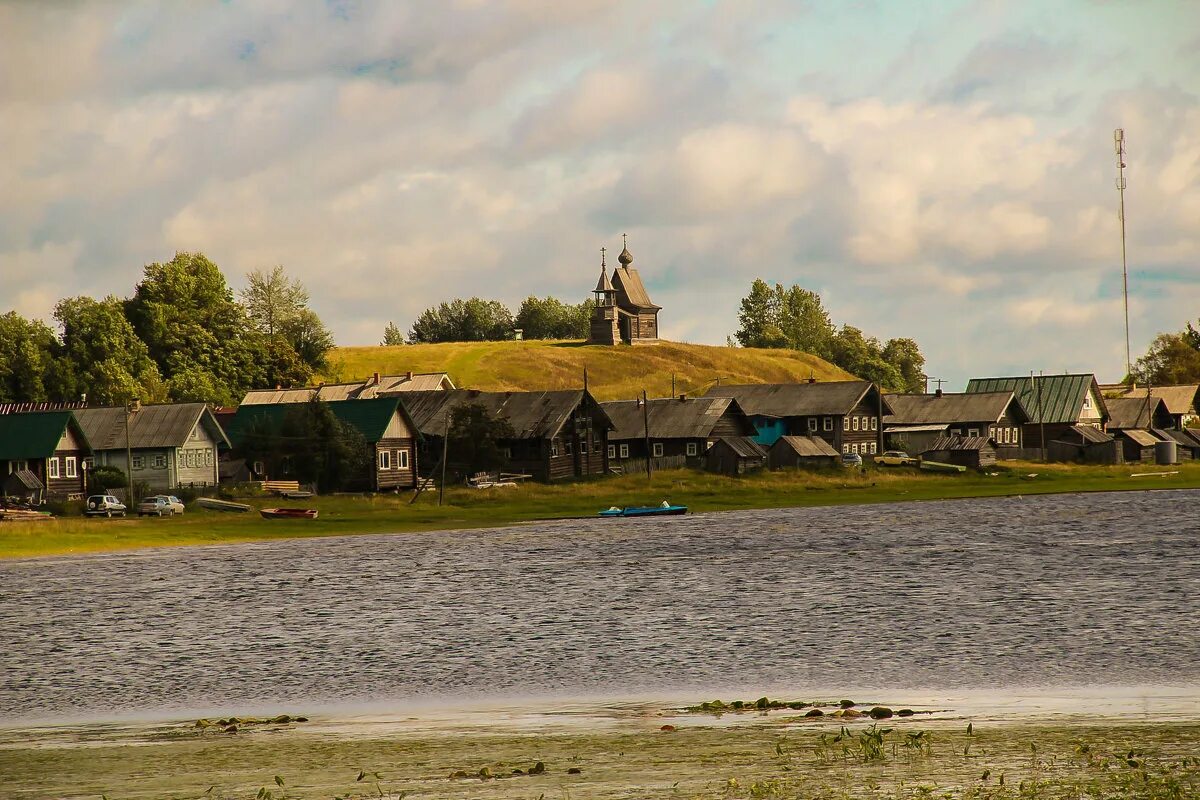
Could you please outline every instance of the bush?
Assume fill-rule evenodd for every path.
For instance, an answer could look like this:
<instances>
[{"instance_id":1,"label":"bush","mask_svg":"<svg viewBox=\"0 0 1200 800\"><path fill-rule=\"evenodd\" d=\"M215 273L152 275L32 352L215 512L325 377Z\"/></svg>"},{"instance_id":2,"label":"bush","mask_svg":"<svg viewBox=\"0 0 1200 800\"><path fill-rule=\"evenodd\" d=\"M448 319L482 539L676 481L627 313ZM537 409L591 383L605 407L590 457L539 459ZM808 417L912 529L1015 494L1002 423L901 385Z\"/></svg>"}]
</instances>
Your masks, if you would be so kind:
<instances>
[{"instance_id":1,"label":"bush","mask_svg":"<svg viewBox=\"0 0 1200 800\"><path fill-rule=\"evenodd\" d=\"M89 471L87 475L88 494L101 494L109 492L113 489L121 489L126 487L126 474L118 468L110 465L100 465Z\"/></svg>"},{"instance_id":2,"label":"bush","mask_svg":"<svg viewBox=\"0 0 1200 800\"><path fill-rule=\"evenodd\" d=\"M43 510L47 511L57 517L76 516L83 516L85 500L54 500L47 501Z\"/></svg>"}]
</instances>

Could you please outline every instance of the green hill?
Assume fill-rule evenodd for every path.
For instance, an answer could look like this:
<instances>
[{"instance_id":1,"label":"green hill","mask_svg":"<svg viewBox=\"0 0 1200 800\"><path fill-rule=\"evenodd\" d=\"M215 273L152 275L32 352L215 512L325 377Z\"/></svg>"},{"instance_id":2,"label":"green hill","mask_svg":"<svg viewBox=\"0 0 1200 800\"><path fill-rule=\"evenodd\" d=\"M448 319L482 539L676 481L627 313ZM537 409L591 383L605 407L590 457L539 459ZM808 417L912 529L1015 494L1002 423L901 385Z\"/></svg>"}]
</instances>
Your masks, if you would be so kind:
<instances>
[{"instance_id":1,"label":"green hill","mask_svg":"<svg viewBox=\"0 0 1200 800\"><path fill-rule=\"evenodd\" d=\"M697 345L663 341L655 345L610 347L570 341L508 341L338 348L331 352L325 381L345 381L368 378L372 373L399 374L406 372L447 372L458 387L497 391L510 390L562 389L582 386L583 372L587 367L591 392L600 400L633 398L644 389L652 396L669 396L674 373L677 393L702 393L719 378L724 383L798 382L813 376L820 380L846 380L854 376L813 355L796 351Z\"/></svg>"}]
</instances>

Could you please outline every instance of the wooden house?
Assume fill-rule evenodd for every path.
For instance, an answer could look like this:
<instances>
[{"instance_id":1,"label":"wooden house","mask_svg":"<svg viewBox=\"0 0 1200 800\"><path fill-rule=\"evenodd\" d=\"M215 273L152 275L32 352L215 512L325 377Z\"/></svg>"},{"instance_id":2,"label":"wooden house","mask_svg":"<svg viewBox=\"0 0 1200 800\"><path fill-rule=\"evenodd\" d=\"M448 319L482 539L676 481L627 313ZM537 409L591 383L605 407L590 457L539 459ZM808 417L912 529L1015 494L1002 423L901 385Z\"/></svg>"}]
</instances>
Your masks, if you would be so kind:
<instances>
[{"instance_id":1,"label":"wooden house","mask_svg":"<svg viewBox=\"0 0 1200 800\"><path fill-rule=\"evenodd\" d=\"M404 403L397 396L372 399L331 401L325 404L336 418L352 427L362 435L367 451L367 468L365 473L354 479L347 488L369 491L392 491L416 488L418 469L417 428ZM297 414L297 403L285 402L272 404L252 404L240 406L228 431L236 453L240 456L252 450L247 439L256 436L269 436L283 428L289 413ZM304 457L304 448L288 447L286 441L276 456L250 464L250 471L259 479L283 480L294 479L297 473L296 460Z\"/></svg>"},{"instance_id":2,"label":"wooden house","mask_svg":"<svg viewBox=\"0 0 1200 800\"><path fill-rule=\"evenodd\" d=\"M1054 462L1076 462L1098 464L1123 464L1123 447L1115 438L1094 425L1088 424L1078 424L1059 431L1057 438L1047 442L1047 460Z\"/></svg>"},{"instance_id":3,"label":"wooden house","mask_svg":"<svg viewBox=\"0 0 1200 800\"><path fill-rule=\"evenodd\" d=\"M973 378L968 383L966 393L1014 392L1021 406L1029 416L1029 421L1023 424L1020 436L1022 447L1027 450L1044 448L1051 441L1065 437L1065 441L1078 438L1071 430L1078 426L1088 426L1103 432L1109 416L1106 404L1094 375L1090 374L1062 374L1056 375L991 378Z\"/></svg>"},{"instance_id":4,"label":"wooden house","mask_svg":"<svg viewBox=\"0 0 1200 800\"><path fill-rule=\"evenodd\" d=\"M718 440L707 452L705 466L707 471L737 476L765 467L767 451L751 437L726 437Z\"/></svg>"},{"instance_id":5,"label":"wooden house","mask_svg":"<svg viewBox=\"0 0 1200 800\"><path fill-rule=\"evenodd\" d=\"M1107 432L1115 436L1120 444L1125 462L1144 462L1153 463L1155 459L1155 448L1158 442L1170 438L1153 434L1150 429L1170 428L1174 423L1174 418L1169 413L1163 400L1154 396L1131 397L1106 398L1106 405L1110 415L1107 425Z\"/></svg>"},{"instance_id":6,"label":"wooden house","mask_svg":"<svg viewBox=\"0 0 1200 800\"><path fill-rule=\"evenodd\" d=\"M655 343L659 337L658 312L662 309L651 301L639 274L633 266L633 257L625 244L618 260L621 266L614 270L610 280L602 250L602 272L594 290L595 302L590 322L589 343L609 345Z\"/></svg>"},{"instance_id":7,"label":"wooden house","mask_svg":"<svg viewBox=\"0 0 1200 800\"><path fill-rule=\"evenodd\" d=\"M994 442L998 459L1018 458L1021 450L1021 429L1029 420L1029 416L1012 391L968 393L947 393L939 390L931 394L887 394L886 399L893 412L883 419L887 449L898 449L915 455L932 447L935 441L946 436L990 438Z\"/></svg>"},{"instance_id":8,"label":"wooden house","mask_svg":"<svg viewBox=\"0 0 1200 800\"><path fill-rule=\"evenodd\" d=\"M953 464L970 468L977 469L993 466L997 459L997 446L991 437L978 435L972 436L948 435L936 440L925 450L919 454L922 460Z\"/></svg>"},{"instance_id":9,"label":"wooden house","mask_svg":"<svg viewBox=\"0 0 1200 800\"><path fill-rule=\"evenodd\" d=\"M599 404L614 426L608 436L608 462L626 472L644 469L646 458L650 458L654 468L659 469L685 466L698 468L703 466L707 451L721 437L753 436L755 430L748 417L731 397L689 397L682 395L677 398L650 399L644 407L641 400L613 401Z\"/></svg>"},{"instance_id":10,"label":"wooden house","mask_svg":"<svg viewBox=\"0 0 1200 800\"><path fill-rule=\"evenodd\" d=\"M840 455L828 442L817 436L782 436L767 450L767 465L772 470L787 468L826 468L840 465Z\"/></svg>"},{"instance_id":11,"label":"wooden house","mask_svg":"<svg viewBox=\"0 0 1200 800\"><path fill-rule=\"evenodd\" d=\"M308 402L313 399L332 401L399 396L404 393L418 391L437 391L455 389L454 385L448 374L443 372L427 373L408 372L396 375L382 375L377 371L367 380L296 388L265 390L251 390L242 398L241 405Z\"/></svg>"},{"instance_id":12,"label":"wooden house","mask_svg":"<svg viewBox=\"0 0 1200 800\"><path fill-rule=\"evenodd\" d=\"M874 383L863 381L847 381L825 382L810 381L805 383L721 385L711 388L706 395L734 398L756 427L755 441L765 447L772 446L782 435L815 436L823 439L838 453L856 453L869 461L882 450L882 431L881 419L892 411L887 398Z\"/></svg>"},{"instance_id":13,"label":"wooden house","mask_svg":"<svg viewBox=\"0 0 1200 800\"><path fill-rule=\"evenodd\" d=\"M491 392L458 389L449 391L409 393L404 400L424 443L423 468L431 472L441 460L443 441L455 409L470 405L480 405L492 418L504 418L513 429L514 437L500 442L505 451L504 472L529 475L540 481L551 481L606 474L608 470L608 435L614 426L599 403L585 390L529 392ZM450 466L456 466L452 452Z\"/></svg>"},{"instance_id":14,"label":"wooden house","mask_svg":"<svg viewBox=\"0 0 1200 800\"><path fill-rule=\"evenodd\" d=\"M1156 447L1160 439L1147 430L1137 429L1109 431L1118 442L1122 451L1122 460L1126 463L1133 463L1137 462L1154 463L1156 459Z\"/></svg>"},{"instance_id":15,"label":"wooden house","mask_svg":"<svg viewBox=\"0 0 1200 800\"><path fill-rule=\"evenodd\" d=\"M85 494L85 459L92 454L91 446L72 410L0 414L0 470L6 495L39 502L45 499L72 499Z\"/></svg>"},{"instance_id":16,"label":"wooden house","mask_svg":"<svg viewBox=\"0 0 1200 800\"><path fill-rule=\"evenodd\" d=\"M218 464L221 453L230 447L230 443L212 411L203 403L143 405L129 413L124 406L82 409L74 412L93 449L91 464L95 466L112 466L131 476L134 483L145 483L152 491L169 492L181 487L212 486L218 484ZM131 465L127 453L133 457Z\"/></svg>"},{"instance_id":17,"label":"wooden house","mask_svg":"<svg viewBox=\"0 0 1200 800\"><path fill-rule=\"evenodd\" d=\"M1153 386L1119 386L1111 387L1113 393L1108 396L1125 399L1154 397L1162 401L1166 412L1171 418L1171 424L1160 427L1178 429L1182 429L1200 414L1200 384Z\"/></svg>"}]
</instances>

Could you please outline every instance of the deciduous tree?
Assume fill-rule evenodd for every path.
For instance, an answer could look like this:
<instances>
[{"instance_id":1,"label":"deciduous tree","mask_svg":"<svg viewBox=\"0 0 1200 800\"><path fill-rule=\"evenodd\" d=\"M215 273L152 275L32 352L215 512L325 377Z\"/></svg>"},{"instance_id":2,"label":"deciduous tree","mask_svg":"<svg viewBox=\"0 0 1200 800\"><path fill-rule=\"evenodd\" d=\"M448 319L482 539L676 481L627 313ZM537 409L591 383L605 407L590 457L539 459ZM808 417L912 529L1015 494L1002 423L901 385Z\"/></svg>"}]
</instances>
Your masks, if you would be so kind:
<instances>
[{"instance_id":1,"label":"deciduous tree","mask_svg":"<svg viewBox=\"0 0 1200 800\"><path fill-rule=\"evenodd\" d=\"M498 301L490 301L475 297L466 300L457 299L426 310L415 321L409 335L409 341L413 343L428 343L462 341L499 341L511 338L514 325L511 312Z\"/></svg>"},{"instance_id":2,"label":"deciduous tree","mask_svg":"<svg viewBox=\"0 0 1200 800\"><path fill-rule=\"evenodd\" d=\"M166 399L166 387L145 343L139 338L124 314L122 301L112 296L100 301L83 296L61 300L55 307L54 316L62 328L62 351L70 377L64 377L64 384L71 382L70 395L87 393L90 402L103 404L122 404L136 397L145 402L160 402Z\"/></svg>"}]
</instances>

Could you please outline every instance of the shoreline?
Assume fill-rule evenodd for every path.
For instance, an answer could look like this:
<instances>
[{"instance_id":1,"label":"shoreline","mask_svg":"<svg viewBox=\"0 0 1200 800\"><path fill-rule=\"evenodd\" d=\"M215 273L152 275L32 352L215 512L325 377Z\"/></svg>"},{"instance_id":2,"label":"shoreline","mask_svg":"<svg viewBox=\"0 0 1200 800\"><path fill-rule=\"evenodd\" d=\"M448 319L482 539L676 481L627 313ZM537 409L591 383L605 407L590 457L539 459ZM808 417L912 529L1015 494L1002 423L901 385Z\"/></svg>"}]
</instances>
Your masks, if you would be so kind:
<instances>
[{"instance_id":1,"label":"shoreline","mask_svg":"<svg viewBox=\"0 0 1200 800\"><path fill-rule=\"evenodd\" d=\"M644 476L625 476L560 485L525 484L520 487L479 490L455 487L446 489L446 505L439 507L428 493L410 506L409 495L324 495L303 502L321 512L317 520L264 520L256 514L257 508L278 504L279 499L265 496L243 500L255 507L249 514L234 514L191 508L180 518L111 519L67 517L33 523L0 521L0 561L135 551L149 548L247 543L288 539L482 529L591 520L599 509L614 505L656 505L664 499L688 506L692 514L734 511L977 499L1033 495L1200 489L1200 463L1161 467L1134 465L1111 467L1006 462L986 472L946 475L874 468L861 473L829 472L766 472L736 479L686 470L659 471L649 483ZM606 525L640 525L647 521L607 520Z\"/></svg>"}]
</instances>

